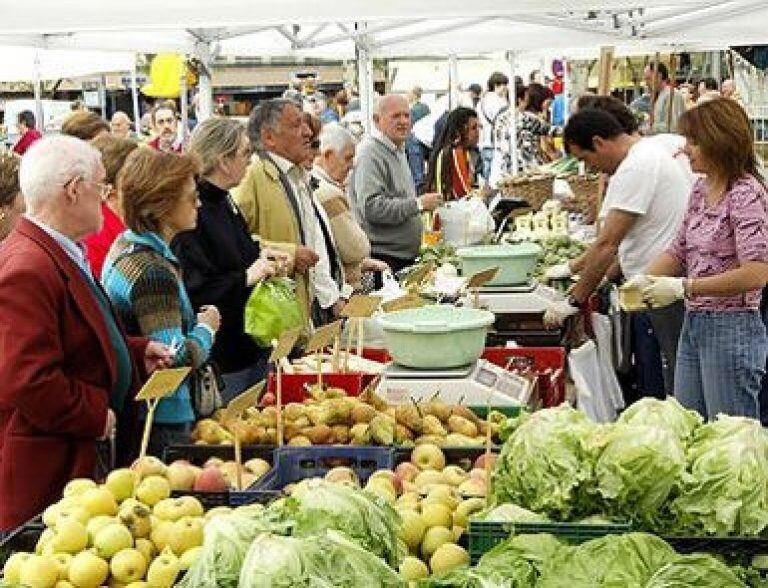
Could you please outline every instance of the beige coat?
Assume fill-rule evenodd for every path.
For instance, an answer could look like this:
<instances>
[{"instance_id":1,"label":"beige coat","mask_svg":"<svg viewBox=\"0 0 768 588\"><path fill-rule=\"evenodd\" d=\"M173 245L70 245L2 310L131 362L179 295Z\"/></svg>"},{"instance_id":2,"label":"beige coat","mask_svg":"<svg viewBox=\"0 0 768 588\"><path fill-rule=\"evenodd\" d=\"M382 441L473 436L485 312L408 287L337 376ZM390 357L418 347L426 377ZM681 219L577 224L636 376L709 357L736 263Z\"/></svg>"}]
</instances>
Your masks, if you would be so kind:
<instances>
[{"instance_id":1,"label":"beige coat","mask_svg":"<svg viewBox=\"0 0 768 588\"><path fill-rule=\"evenodd\" d=\"M362 274L361 265L362 261L370 256L371 250L369 239L355 218L347 196L339 186L331 182L322 171L317 169L312 172L319 184L314 193L317 200L323 207L329 219L332 233L343 267L346 280L356 291L361 289L361 282Z\"/></svg>"},{"instance_id":2,"label":"beige coat","mask_svg":"<svg viewBox=\"0 0 768 588\"><path fill-rule=\"evenodd\" d=\"M299 223L280 179L279 170L271 161L255 157L249 167L247 173L240 185L231 191L246 221L251 234L264 245L287 252L293 260L296 249L301 243ZM309 327L310 307L309 287L306 275L294 274L297 287L297 295L303 311L307 327Z\"/></svg>"}]
</instances>

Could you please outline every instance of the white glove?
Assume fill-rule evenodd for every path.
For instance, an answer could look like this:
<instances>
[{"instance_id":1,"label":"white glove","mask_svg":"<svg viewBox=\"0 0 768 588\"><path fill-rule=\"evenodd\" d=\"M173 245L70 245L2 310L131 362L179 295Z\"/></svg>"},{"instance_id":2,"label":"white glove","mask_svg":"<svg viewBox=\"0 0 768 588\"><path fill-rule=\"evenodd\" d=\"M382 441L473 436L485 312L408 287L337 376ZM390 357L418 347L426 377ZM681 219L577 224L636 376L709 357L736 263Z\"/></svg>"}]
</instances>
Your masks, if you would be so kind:
<instances>
[{"instance_id":1,"label":"white glove","mask_svg":"<svg viewBox=\"0 0 768 588\"><path fill-rule=\"evenodd\" d=\"M557 302L552 302L548 305L543 318L545 326L549 328L560 328L568 317L575 315L579 312L579 308L573 306L566 301L561 301Z\"/></svg>"},{"instance_id":2,"label":"white glove","mask_svg":"<svg viewBox=\"0 0 768 588\"><path fill-rule=\"evenodd\" d=\"M642 291L644 300L653 308L663 308L685 298L684 278L672 277L661 277L649 276L650 284L645 287Z\"/></svg>"},{"instance_id":3,"label":"white glove","mask_svg":"<svg viewBox=\"0 0 768 588\"><path fill-rule=\"evenodd\" d=\"M545 273L545 277L550 280L554 280L570 278L572 276L572 272L569 261L565 263L559 264L552 266L547 269Z\"/></svg>"},{"instance_id":4,"label":"white glove","mask_svg":"<svg viewBox=\"0 0 768 588\"><path fill-rule=\"evenodd\" d=\"M620 289L626 289L630 290L632 289L642 291L646 288L651 285L651 278L646 275L639 274L632 277L621 285Z\"/></svg>"}]
</instances>

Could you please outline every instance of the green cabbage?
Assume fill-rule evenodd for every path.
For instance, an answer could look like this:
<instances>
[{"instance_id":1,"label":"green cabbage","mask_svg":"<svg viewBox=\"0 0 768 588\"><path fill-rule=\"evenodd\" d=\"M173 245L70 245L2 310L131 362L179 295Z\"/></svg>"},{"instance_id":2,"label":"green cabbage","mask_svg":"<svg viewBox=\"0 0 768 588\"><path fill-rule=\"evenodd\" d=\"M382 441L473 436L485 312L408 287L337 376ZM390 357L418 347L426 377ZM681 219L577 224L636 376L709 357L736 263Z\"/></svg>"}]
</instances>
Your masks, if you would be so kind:
<instances>
[{"instance_id":1,"label":"green cabbage","mask_svg":"<svg viewBox=\"0 0 768 588\"><path fill-rule=\"evenodd\" d=\"M758 535L768 529L768 435L759 422L751 419L720 415L717 420L699 428L687 452L688 470L683 479L683 485L679 496L673 501L671 508L682 531L711 534L732 534L744 536Z\"/></svg>"},{"instance_id":2,"label":"green cabbage","mask_svg":"<svg viewBox=\"0 0 768 588\"><path fill-rule=\"evenodd\" d=\"M609 535L588 541L575 547L563 547L546 562L536 588L645 588L646 584L657 570L677 559L677 554L665 541L653 535L642 533L631 533L623 535Z\"/></svg>"},{"instance_id":3,"label":"green cabbage","mask_svg":"<svg viewBox=\"0 0 768 588\"><path fill-rule=\"evenodd\" d=\"M644 398L632 404L619 416L617 423L625 425L642 425L660 427L668 430L676 435L681 442L687 444L703 421L702 417L696 412L685 408L675 399L670 397L663 401L655 398Z\"/></svg>"},{"instance_id":4,"label":"green cabbage","mask_svg":"<svg viewBox=\"0 0 768 588\"><path fill-rule=\"evenodd\" d=\"M504 503L473 516L471 520L484 520L496 522L521 523L534 523L547 522L548 520L546 516L531 511L511 503Z\"/></svg>"},{"instance_id":5,"label":"green cabbage","mask_svg":"<svg viewBox=\"0 0 768 588\"><path fill-rule=\"evenodd\" d=\"M659 569L649 580L644 588L743 588L744 584L727 566L710 555L702 554L694 554L686 556L681 556L675 561Z\"/></svg>"},{"instance_id":6,"label":"green cabbage","mask_svg":"<svg viewBox=\"0 0 768 588\"><path fill-rule=\"evenodd\" d=\"M375 586L383 588L404 588L404 583L395 571L386 565L384 561L359 546L341 533L329 531L321 535L302 537L285 537L266 533L257 537L250 546L240 574L239 588L357 588L361 586Z\"/></svg>"},{"instance_id":7,"label":"green cabbage","mask_svg":"<svg viewBox=\"0 0 768 588\"><path fill-rule=\"evenodd\" d=\"M522 418L504 444L491 477L491 496L494 504L510 502L559 520L566 520L573 516L589 513L593 508L588 495L588 485L592 478L592 468L584 442L595 426L584 414L566 405L540 411Z\"/></svg>"},{"instance_id":8,"label":"green cabbage","mask_svg":"<svg viewBox=\"0 0 768 588\"><path fill-rule=\"evenodd\" d=\"M612 515L640 523L645 527L658 529L663 522L670 518L664 508L672 491L679 486L686 462L683 448L677 437L667 429L651 426L627 425L614 427L607 437L605 446L595 464L596 490L603 499L607 512Z\"/></svg>"},{"instance_id":9,"label":"green cabbage","mask_svg":"<svg viewBox=\"0 0 768 588\"><path fill-rule=\"evenodd\" d=\"M382 558L393 567L397 567L407 551L405 544L398 538L402 522L399 515L384 499L358 489L319 480L313 480L298 487L282 506L283 515L294 522L293 535L301 537L318 534L330 529L342 532L365 549Z\"/></svg>"}]
</instances>

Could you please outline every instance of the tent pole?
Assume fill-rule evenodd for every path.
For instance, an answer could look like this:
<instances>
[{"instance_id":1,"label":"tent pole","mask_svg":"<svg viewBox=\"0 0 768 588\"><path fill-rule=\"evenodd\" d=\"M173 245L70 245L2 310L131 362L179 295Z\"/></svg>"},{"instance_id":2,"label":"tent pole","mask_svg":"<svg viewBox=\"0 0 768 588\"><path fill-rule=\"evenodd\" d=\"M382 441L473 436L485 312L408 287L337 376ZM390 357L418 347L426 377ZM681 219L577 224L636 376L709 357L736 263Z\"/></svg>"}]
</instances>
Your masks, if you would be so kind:
<instances>
[{"instance_id":1,"label":"tent pole","mask_svg":"<svg viewBox=\"0 0 768 588\"><path fill-rule=\"evenodd\" d=\"M142 131L140 122L141 120L141 114L139 104L138 90L136 66L136 57L134 54L134 60L133 67L131 71L131 90L133 114L136 135L140 136Z\"/></svg>"},{"instance_id":2,"label":"tent pole","mask_svg":"<svg viewBox=\"0 0 768 588\"><path fill-rule=\"evenodd\" d=\"M366 134L370 133L372 126L373 102L374 97L373 84L372 61L370 49L364 35L355 39L357 67L357 81L362 117L362 123ZM359 32L363 31L367 28L367 24L363 22L355 23L355 29Z\"/></svg>"},{"instance_id":3,"label":"tent pole","mask_svg":"<svg viewBox=\"0 0 768 588\"><path fill-rule=\"evenodd\" d=\"M518 172L517 119L518 119L517 100L517 89L515 81L516 69L516 53L512 51L508 51L505 56L509 66L509 107L513 115L509 136L511 161L511 175L516 176Z\"/></svg>"},{"instance_id":4,"label":"tent pole","mask_svg":"<svg viewBox=\"0 0 768 588\"><path fill-rule=\"evenodd\" d=\"M44 113L42 101L42 88L41 71L39 54L36 53L34 63L34 90L35 108L36 124L37 128L41 133L45 133L45 126Z\"/></svg>"},{"instance_id":5,"label":"tent pole","mask_svg":"<svg viewBox=\"0 0 768 588\"><path fill-rule=\"evenodd\" d=\"M178 139L185 146L188 132L188 121L189 117L188 108L188 97L187 74L187 68L185 63L181 73L180 84L180 105L181 127Z\"/></svg>"},{"instance_id":6,"label":"tent pole","mask_svg":"<svg viewBox=\"0 0 768 588\"><path fill-rule=\"evenodd\" d=\"M570 115L570 101L571 83L569 71L569 63L567 57L563 56L562 58L563 76L563 90L564 108L563 113L565 122L567 122Z\"/></svg>"},{"instance_id":7,"label":"tent pole","mask_svg":"<svg viewBox=\"0 0 768 588\"><path fill-rule=\"evenodd\" d=\"M211 45L207 42L200 42L195 44L195 50L196 56L201 64L199 75L198 90L197 115L198 123L205 121L213 115L213 94L211 70L212 61L211 54Z\"/></svg>"},{"instance_id":8,"label":"tent pole","mask_svg":"<svg viewBox=\"0 0 768 588\"><path fill-rule=\"evenodd\" d=\"M459 106L459 96L458 61L456 54L450 54L448 58L449 100L449 110L453 110Z\"/></svg>"}]
</instances>

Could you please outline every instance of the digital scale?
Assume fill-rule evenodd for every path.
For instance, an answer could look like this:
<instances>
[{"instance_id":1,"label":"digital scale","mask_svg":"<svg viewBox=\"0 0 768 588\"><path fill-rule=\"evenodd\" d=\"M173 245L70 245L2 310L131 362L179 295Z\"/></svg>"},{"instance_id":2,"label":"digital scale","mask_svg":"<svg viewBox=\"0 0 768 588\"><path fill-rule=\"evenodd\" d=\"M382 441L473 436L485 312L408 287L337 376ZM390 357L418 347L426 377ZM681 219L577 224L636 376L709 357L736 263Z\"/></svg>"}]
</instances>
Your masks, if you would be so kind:
<instances>
[{"instance_id":1,"label":"digital scale","mask_svg":"<svg viewBox=\"0 0 768 588\"><path fill-rule=\"evenodd\" d=\"M531 380L507 370L483 359L479 359L474 364L457 368L435 369L414 369L391 363L386 366L377 390L378 394L390 404L405 404L414 401L428 400L438 393L441 400L449 404L506 406L515 407L527 406L533 401L532 397L535 386Z\"/></svg>"}]
</instances>

